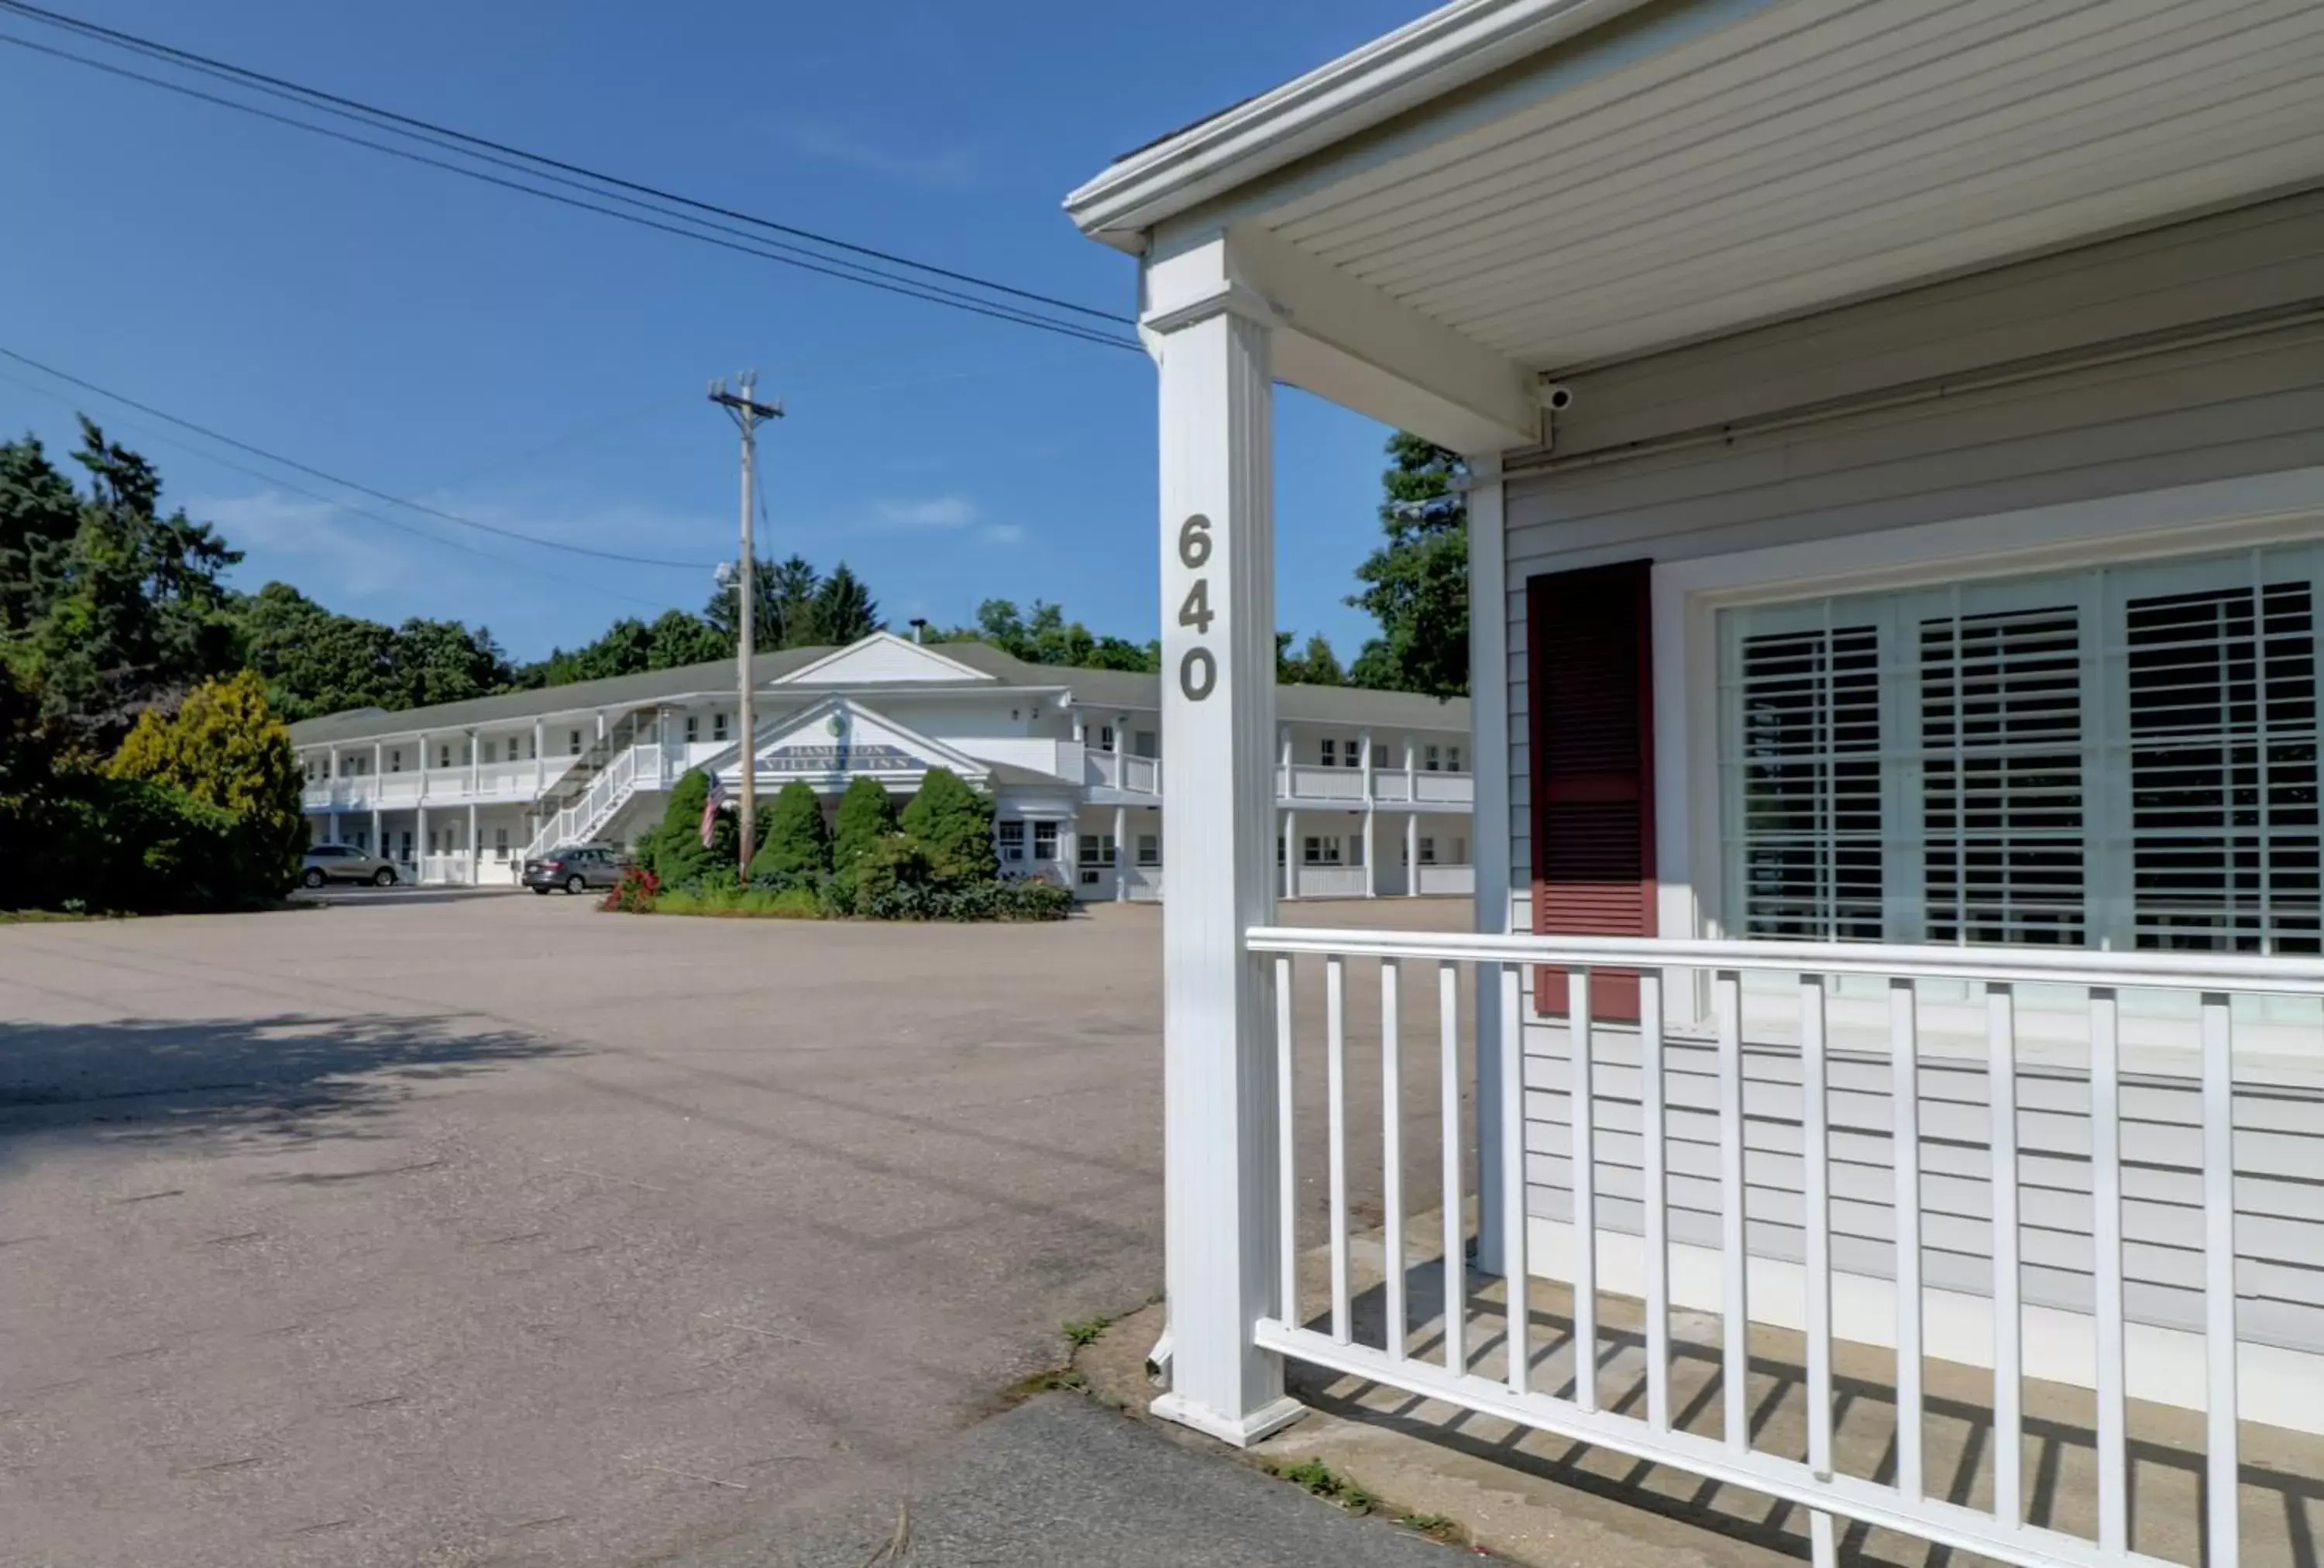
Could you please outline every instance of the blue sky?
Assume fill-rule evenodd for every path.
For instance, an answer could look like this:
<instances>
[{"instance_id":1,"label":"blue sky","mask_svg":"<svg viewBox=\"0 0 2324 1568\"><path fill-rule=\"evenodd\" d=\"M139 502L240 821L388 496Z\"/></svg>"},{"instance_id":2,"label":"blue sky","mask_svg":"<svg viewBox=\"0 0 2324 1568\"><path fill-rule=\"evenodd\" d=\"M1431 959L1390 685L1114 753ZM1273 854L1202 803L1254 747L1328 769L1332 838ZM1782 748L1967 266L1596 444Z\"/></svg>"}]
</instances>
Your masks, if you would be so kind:
<instances>
[{"instance_id":1,"label":"blue sky","mask_svg":"<svg viewBox=\"0 0 2324 1568\"><path fill-rule=\"evenodd\" d=\"M1054 598L1094 629L1143 638L1156 631L1153 372L1143 357L973 318L554 207L0 46L0 201L12 217L0 257L0 345L315 466L461 514L604 549L709 561L733 554L736 467L731 425L702 399L707 379L752 365L789 414L762 442L770 528L761 549L854 566L891 619L967 620L982 597ZM85 18L704 198L1103 307L1130 307L1133 263L1074 233L1059 200L1116 152L1295 74L1409 18L1416 0L1187 0L1167 11L1090 5L713 7L423 0L365 8L240 0L189 8L153 0L54 0ZM238 581L289 580L337 609L392 621L415 613L485 623L520 657L587 640L614 616L701 604L707 575L610 565L465 535L503 561L384 528L164 442L178 433L83 394L36 395L37 374L0 362L0 433L37 432L61 457L78 403L161 463L171 495L248 550ZM1383 429L1286 389L1278 394L1278 621L1354 651L1368 623L1340 603L1373 542ZM0 32L64 44L62 35L0 16Z\"/></svg>"}]
</instances>

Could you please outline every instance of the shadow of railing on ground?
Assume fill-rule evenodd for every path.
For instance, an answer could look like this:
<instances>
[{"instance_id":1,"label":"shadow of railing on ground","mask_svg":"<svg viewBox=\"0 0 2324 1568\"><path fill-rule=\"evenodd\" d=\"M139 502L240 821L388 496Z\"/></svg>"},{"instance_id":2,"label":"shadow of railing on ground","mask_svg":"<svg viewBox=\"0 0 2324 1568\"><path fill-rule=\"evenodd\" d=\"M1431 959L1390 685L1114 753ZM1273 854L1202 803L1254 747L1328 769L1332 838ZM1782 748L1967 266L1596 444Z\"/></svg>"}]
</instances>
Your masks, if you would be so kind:
<instances>
[{"instance_id":1,"label":"shadow of railing on ground","mask_svg":"<svg viewBox=\"0 0 2324 1568\"><path fill-rule=\"evenodd\" d=\"M1437 1398L1292 1362L1289 1390L1305 1403L1344 1419L1392 1428L1466 1455L1791 1556L1808 1555L1807 1513L1785 1501L1457 1407ZM2209 1508L2201 1414L2134 1401L2128 1448L2133 1548L2190 1565L2205 1563L2202 1527ZM2246 1424L2239 1475L2243 1563L2319 1568L2309 1509L2324 1502L2324 1439ZM2091 1538L2096 1524L2094 1425L2073 1412L2094 1402L2088 1390L2028 1379L2024 1394L2027 1522ZM1931 1360L1924 1365L1923 1444L1930 1494L1963 1507L1990 1509L1993 1422L1987 1370ZM1894 1386L1871 1367L1893 1360L1892 1351L1842 1343L1833 1380L1836 1466L1841 1472L1893 1484L1897 1463ZM1749 1362L1750 1424L1754 1451L1800 1459L1805 1453L1806 1376L1796 1334L1755 1327ZM1596 1362L1602 1410L1641 1416L1646 1397L1641 1309L1627 1298L1601 1296ZM1672 1425L1714 1440L1723 1434L1724 1373L1717 1343L1682 1332L1683 1314L1672 1330ZM1957 1560L1950 1549L1853 1523L1841 1534L1840 1560L1871 1568L1950 1568ZM1532 1312L1529 1348L1535 1387L1568 1399L1574 1393L1572 1320L1554 1308ZM1443 1366L1443 1269L1430 1262L1407 1270L1410 1358ZM1467 1340L1471 1369L1498 1379L1506 1364L1506 1333L1496 1280L1469 1286ZM1385 1290L1375 1284L1351 1298L1351 1328L1356 1341L1377 1347L1384 1342ZM1305 1326L1329 1333L1327 1311L1307 1315ZM1563 1289L1536 1282L1536 1296Z\"/></svg>"}]
</instances>

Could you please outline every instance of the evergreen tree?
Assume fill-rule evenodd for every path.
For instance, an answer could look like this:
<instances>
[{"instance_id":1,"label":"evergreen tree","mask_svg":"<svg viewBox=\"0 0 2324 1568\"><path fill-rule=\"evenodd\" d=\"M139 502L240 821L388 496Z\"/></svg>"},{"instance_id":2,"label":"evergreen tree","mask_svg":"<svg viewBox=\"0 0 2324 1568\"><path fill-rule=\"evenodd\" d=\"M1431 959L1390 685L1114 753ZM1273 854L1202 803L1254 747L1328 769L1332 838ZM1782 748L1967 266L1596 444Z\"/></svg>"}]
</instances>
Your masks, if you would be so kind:
<instances>
[{"instance_id":1,"label":"evergreen tree","mask_svg":"<svg viewBox=\"0 0 2324 1568\"><path fill-rule=\"evenodd\" d=\"M777 876L806 881L832 869L832 844L820 802L813 788L796 779L779 790L768 816L763 841L749 865L752 876Z\"/></svg>"},{"instance_id":2,"label":"evergreen tree","mask_svg":"<svg viewBox=\"0 0 2324 1568\"><path fill-rule=\"evenodd\" d=\"M715 865L733 863L733 856L719 860L715 837L713 846L706 849L701 841L700 825L709 791L709 779L700 770L692 770L683 775L673 789L661 824L640 844L640 859L669 886L676 887L698 878Z\"/></svg>"},{"instance_id":3,"label":"evergreen tree","mask_svg":"<svg viewBox=\"0 0 2324 1568\"><path fill-rule=\"evenodd\" d=\"M918 793L900 815L901 830L926 851L934 876L940 881L954 883L990 879L999 874L997 854L993 842L993 803L949 770L937 766L927 770Z\"/></svg>"},{"instance_id":4,"label":"evergreen tree","mask_svg":"<svg viewBox=\"0 0 2324 1568\"><path fill-rule=\"evenodd\" d=\"M844 794L836 813L831 856L834 873L852 885L853 877L863 856L898 830L895 809L887 789L875 779L860 775L853 780Z\"/></svg>"},{"instance_id":5,"label":"evergreen tree","mask_svg":"<svg viewBox=\"0 0 2324 1568\"><path fill-rule=\"evenodd\" d=\"M1379 513L1387 540L1357 570L1364 588L1346 602L1370 613L1380 626L1380 635L1367 641L1349 674L1352 685L1442 696L1466 695L1469 678L1466 503L1453 486L1464 471L1457 455L1403 431L1386 444L1393 465L1383 475L1384 500Z\"/></svg>"},{"instance_id":6,"label":"evergreen tree","mask_svg":"<svg viewBox=\"0 0 2324 1568\"><path fill-rule=\"evenodd\" d=\"M811 613L814 642L831 645L849 645L882 629L875 604L862 582L842 561L822 583L814 598Z\"/></svg>"}]
</instances>

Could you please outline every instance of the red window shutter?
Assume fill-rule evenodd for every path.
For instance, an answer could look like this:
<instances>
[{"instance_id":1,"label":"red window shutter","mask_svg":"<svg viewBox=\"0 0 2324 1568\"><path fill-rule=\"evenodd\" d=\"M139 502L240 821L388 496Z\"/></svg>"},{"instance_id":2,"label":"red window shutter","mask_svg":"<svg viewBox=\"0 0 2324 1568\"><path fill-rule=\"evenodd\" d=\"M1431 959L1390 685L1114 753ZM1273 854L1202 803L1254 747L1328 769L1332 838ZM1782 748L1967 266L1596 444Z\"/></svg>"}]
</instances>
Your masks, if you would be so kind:
<instances>
[{"instance_id":1,"label":"red window shutter","mask_svg":"<svg viewBox=\"0 0 2324 1568\"><path fill-rule=\"evenodd\" d=\"M1530 790L1535 932L1541 934L1650 936L1655 933L1649 563L1642 560L1532 577L1527 584ZM1592 971L1591 1011L1595 1018L1637 1019L1639 975L1634 971ZM1536 1007L1545 1013L1563 1013L1568 1006L1565 972L1545 967L1536 972Z\"/></svg>"}]
</instances>

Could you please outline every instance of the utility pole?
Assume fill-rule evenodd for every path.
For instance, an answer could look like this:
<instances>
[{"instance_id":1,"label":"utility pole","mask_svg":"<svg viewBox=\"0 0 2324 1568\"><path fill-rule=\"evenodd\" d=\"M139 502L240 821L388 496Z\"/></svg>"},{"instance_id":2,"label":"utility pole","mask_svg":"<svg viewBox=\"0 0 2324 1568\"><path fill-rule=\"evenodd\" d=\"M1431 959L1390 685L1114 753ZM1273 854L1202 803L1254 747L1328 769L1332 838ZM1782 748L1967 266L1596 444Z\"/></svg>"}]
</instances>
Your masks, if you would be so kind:
<instances>
[{"instance_id":1,"label":"utility pole","mask_svg":"<svg viewBox=\"0 0 2324 1568\"><path fill-rule=\"evenodd\" d=\"M761 420L782 418L782 406L754 401L756 371L746 371L740 375L740 393L729 392L723 379L711 384L709 401L724 407L739 427L741 440L740 558L734 576L737 599L738 732L741 743L738 801L740 874L746 884L753 849L755 808L755 733L752 668L755 651L755 608L753 517L755 498L755 426Z\"/></svg>"}]
</instances>

